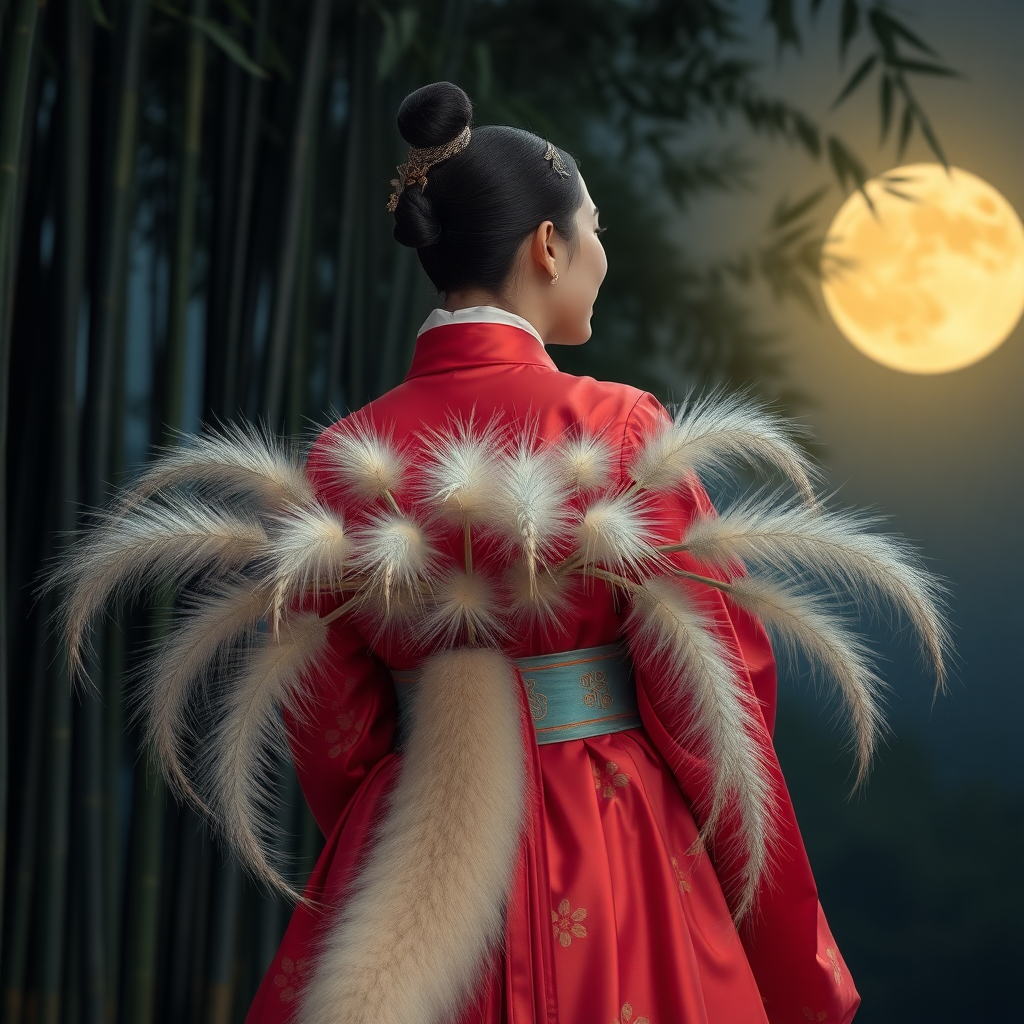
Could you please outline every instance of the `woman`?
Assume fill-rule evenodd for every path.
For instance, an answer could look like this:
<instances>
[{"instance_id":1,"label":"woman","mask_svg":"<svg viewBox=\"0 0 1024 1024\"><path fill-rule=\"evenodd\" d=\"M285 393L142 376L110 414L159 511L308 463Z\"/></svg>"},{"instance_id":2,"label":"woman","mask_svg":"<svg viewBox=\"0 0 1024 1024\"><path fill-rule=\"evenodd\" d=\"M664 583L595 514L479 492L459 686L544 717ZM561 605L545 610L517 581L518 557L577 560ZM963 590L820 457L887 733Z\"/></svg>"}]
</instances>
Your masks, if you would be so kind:
<instances>
[{"instance_id":1,"label":"woman","mask_svg":"<svg viewBox=\"0 0 1024 1024\"><path fill-rule=\"evenodd\" d=\"M414 793L397 794L404 754L395 746L396 694L408 689L423 654L401 631L376 632L352 615L331 623L331 658L312 680L313 711L289 720L290 741L305 794L328 842L249 1014L248 1024L408 1021L735 1024L850 1021L860 1000L821 913L814 883L770 741L775 709L775 666L761 623L710 589L702 597L714 631L735 661L737 679L760 707L761 756L776 830L770 865L749 914L734 923L744 858L728 856L731 818L723 816L710 855L700 843L711 771L687 742L687 715L655 675L656 658L636 659L623 713L564 740L570 721L545 732L546 709L537 698L553 654L578 661L577 676L621 638L625 612L611 585L579 579L555 621L531 623L504 645L522 689L524 733L510 737L480 709L464 706L440 712L441 747L487 743L475 761L434 764L427 753L417 770L439 772ZM669 420L656 399L629 386L560 374L545 349L549 344L581 345L590 338L592 309L607 268L597 208L570 155L528 132L505 127L470 128L471 102L457 86L436 82L409 95L398 112L399 129L412 148L392 197L396 241L413 248L445 304L429 315L418 336L412 364L402 385L325 431L311 452L307 471L320 500L351 518L359 515L338 479L332 453L349 430L376 427L413 447L454 421L549 443L581 429L599 432L614 448L613 478L620 484L641 443ZM437 818L486 812L500 789L524 749L522 819L510 832L503 824ZM710 511L702 489L651 499L662 538L678 540L695 514ZM440 834L414 840L380 822L412 812L401 801L418 806ZM462 882L504 842L493 871L466 898ZM391 861L373 864L376 845L391 842ZM421 872L418 886L394 876L402 871ZM684 553L674 563L688 571L699 567ZM474 554L476 565L495 555L485 545ZM403 853L420 862L401 867Z\"/></svg>"},{"instance_id":2,"label":"woman","mask_svg":"<svg viewBox=\"0 0 1024 1024\"><path fill-rule=\"evenodd\" d=\"M867 770L880 717L876 677L864 646L807 586L815 574L844 599L863 591L907 615L941 680L947 638L934 583L900 542L864 531L865 521L815 502L805 458L786 427L740 401L713 395L670 417L653 397L627 386L559 373L545 346L584 343L606 266L597 209L570 155L542 139L509 127L470 128L471 103L457 86L440 82L410 94L399 109L399 129L412 146L391 198L397 241L413 247L446 304L426 318L404 383L323 432L304 466L260 432L240 427L192 440L158 457L66 557L49 582L70 585L64 626L72 671L82 673L88 625L110 598L155 583L181 591L181 614L150 662L140 712L171 789L206 812L257 877L287 890L266 853L268 748L287 742L326 844L248 1016L249 1024L577 1024L779 1024L850 1021L859 998L825 921L774 750L775 666L765 629L801 650L837 684L855 727L860 779ZM768 463L790 477L799 495L761 496L717 512L696 480L736 459Z\"/></svg>"}]
</instances>

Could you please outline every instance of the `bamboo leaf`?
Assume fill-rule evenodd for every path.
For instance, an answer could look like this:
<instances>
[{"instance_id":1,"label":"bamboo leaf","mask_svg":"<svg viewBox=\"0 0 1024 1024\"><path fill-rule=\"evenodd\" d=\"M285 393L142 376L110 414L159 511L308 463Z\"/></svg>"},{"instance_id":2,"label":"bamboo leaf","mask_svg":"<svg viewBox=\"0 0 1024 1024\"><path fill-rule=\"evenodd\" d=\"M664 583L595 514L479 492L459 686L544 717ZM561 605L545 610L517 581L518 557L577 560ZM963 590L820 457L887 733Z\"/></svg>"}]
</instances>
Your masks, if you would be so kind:
<instances>
[{"instance_id":1,"label":"bamboo leaf","mask_svg":"<svg viewBox=\"0 0 1024 1024\"><path fill-rule=\"evenodd\" d=\"M915 108L917 121L926 140L935 155L943 165L948 170L949 165L943 149L933 128L928 118L919 108Z\"/></svg>"},{"instance_id":2,"label":"bamboo leaf","mask_svg":"<svg viewBox=\"0 0 1024 1024\"><path fill-rule=\"evenodd\" d=\"M851 76L837 97L833 102L830 109L834 109L840 105L850 96L870 73L878 61L878 54L872 54L866 57Z\"/></svg>"},{"instance_id":3,"label":"bamboo leaf","mask_svg":"<svg viewBox=\"0 0 1024 1024\"><path fill-rule=\"evenodd\" d=\"M817 127L805 118L801 116L796 116L793 123L797 137L811 155L817 159L820 155L820 136Z\"/></svg>"},{"instance_id":4,"label":"bamboo leaf","mask_svg":"<svg viewBox=\"0 0 1024 1024\"><path fill-rule=\"evenodd\" d=\"M799 50L801 44L801 40L795 16L795 6L793 0L769 0L765 20L771 22L775 30L777 45L780 52L787 44Z\"/></svg>"},{"instance_id":5,"label":"bamboo leaf","mask_svg":"<svg viewBox=\"0 0 1024 1024\"><path fill-rule=\"evenodd\" d=\"M938 56L937 52L903 23L886 12L880 9L875 14L887 21L890 30L893 34L902 38L913 47L932 56Z\"/></svg>"},{"instance_id":6,"label":"bamboo leaf","mask_svg":"<svg viewBox=\"0 0 1024 1024\"><path fill-rule=\"evenodd\" d=\"M922 200L918 197L902 191L887 184L883 184L883 190L887 193L903 200L917 204L921 204Z\"/></svg>"},{"instance_id":7,"label":"bamboo leaf","mask_svg":"<svg viewBox=\"0 0 1024 1024\"><path fill-rule=\"evenodd\" d=\"M840 41L840 59L845 59L849 44L859 31L860 23L860 8L858 0L843 0L843 4L841 16Z\"/></svg>"},{"instance_id":8,"label":"bamboo leaf","mask_svg":"<svg viewBox=\"0 0 1024 1024\"><path fill-rule=\"evenodd\" d=\"M880 17L881 12L876 8L869 13L869 23L887 64L898 58L894 35L888 22L884 15Z\"/></svg>"},{"instance_id":9,"label":"bamboo leaf","mask_svg":"<svg viewBox=\"0 0 1024 1024\"><path fill-rule=\"evenodd\" d=\"M246 52L243 46L231 33L227 28L208 18L191 14L186 20L190 25L203 33L235 63L250 74L260 78L266 79L270 77L266 70L259 66Z\"/></svg>"}]
</instances>

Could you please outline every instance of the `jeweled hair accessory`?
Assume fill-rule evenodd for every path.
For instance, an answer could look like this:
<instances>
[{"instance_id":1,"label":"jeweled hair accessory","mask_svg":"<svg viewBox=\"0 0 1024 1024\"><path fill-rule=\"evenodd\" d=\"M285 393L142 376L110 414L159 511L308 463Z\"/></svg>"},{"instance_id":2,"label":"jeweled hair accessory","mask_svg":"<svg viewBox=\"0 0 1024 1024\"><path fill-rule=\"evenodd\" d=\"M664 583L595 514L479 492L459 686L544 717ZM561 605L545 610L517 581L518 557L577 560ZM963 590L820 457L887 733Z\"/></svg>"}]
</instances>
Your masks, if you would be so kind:
<instances>
[{"instance_id":1,"label":"jeweled hair accessory","mask_svg":"<svg viewBox=\"0 0 1024 1024\"><path fill-rule=\"evenodd\" d=\"M471 138L471 131L468 125L453 139L444 145L424 148L413 147L409 150L407 162L397 167L398 177L390 181L395 190L391 195L386 209L392 213L396 210L399 198L405 188L418 183L422 190L427 184L427 172L431 167L460 153L468 146Z\"/></svg>"},{"instance_id":2,"label":"jeweled hair accessory","mask_svg":"<svg viewBox=\"0 0 1024 1024\"><path fill-rule=\"evenodd\" d=\"M570 172L563 161L557 148L549 141L548 141L544 159L550 162L553 170L562 178L566 178L570 177Z\"/></svg>"}]
</instances>

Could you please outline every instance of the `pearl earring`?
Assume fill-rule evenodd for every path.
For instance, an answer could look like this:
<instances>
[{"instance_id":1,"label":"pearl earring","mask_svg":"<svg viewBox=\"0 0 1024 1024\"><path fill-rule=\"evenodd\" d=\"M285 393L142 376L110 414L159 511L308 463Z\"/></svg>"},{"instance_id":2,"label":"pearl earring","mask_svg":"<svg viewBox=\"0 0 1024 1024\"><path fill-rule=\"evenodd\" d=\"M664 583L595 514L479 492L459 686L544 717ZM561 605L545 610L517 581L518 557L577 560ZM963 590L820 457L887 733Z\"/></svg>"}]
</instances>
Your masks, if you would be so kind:
<instances>
[{"instance_id":1,"label":"pearl earring","mask_svg":"<svg viewBox=\"0 0 1024 1024\"><path fill-rule=\"evenodd\" d=\"M552 278L550 283L553 284L558 280L559 276L557 270L556 270Z\"/></svg>"}]
</instances>

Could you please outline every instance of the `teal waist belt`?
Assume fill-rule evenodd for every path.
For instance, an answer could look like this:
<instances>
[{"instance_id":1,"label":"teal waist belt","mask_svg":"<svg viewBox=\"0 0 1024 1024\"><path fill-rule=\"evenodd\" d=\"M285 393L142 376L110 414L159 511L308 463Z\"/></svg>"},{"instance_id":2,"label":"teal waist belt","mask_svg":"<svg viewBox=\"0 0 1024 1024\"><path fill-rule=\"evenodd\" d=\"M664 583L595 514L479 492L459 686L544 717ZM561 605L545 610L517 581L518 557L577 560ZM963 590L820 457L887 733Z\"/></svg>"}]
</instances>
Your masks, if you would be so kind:
<instances>
[{"instance_id":1,"label":"teal waist belt","mask_svg":"<svg viewBox=\"0 0 1024 1024\"><path fill-rule=\"evenodd\" d=\"M615 644L518 659L514 663L523 677L538 744L554 743L627 730L641 726L631 662L623 644ZM417 672L392 671L398 698L400 719L407 718L418 678Z\"/></svg>"}]
</instances>

